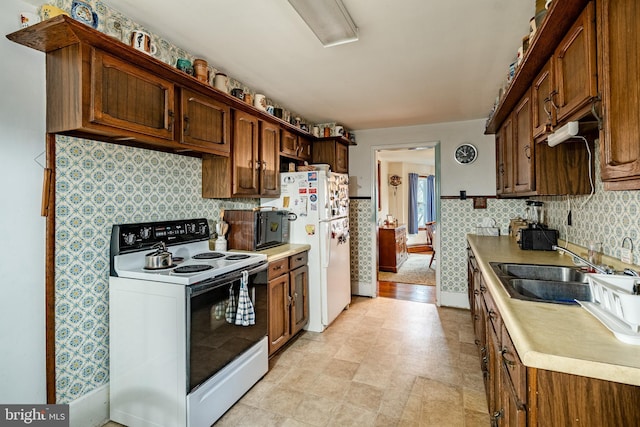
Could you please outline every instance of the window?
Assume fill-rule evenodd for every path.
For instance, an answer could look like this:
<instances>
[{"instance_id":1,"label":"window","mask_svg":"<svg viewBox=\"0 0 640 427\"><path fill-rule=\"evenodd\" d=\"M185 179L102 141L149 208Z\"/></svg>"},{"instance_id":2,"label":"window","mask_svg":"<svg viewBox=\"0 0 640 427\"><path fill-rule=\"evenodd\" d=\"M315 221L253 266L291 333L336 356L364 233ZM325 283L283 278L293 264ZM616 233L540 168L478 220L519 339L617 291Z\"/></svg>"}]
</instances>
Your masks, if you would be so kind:
<instances>
[{"instance_id":1,"label":"window","mask_svg":"<svg viewBox=\"0 0 640 427\"><path fill-rule=\"evenodd\" d=\"M418 225L423 226L427 223L435 220L434 186L434 175L428 176L419 176L418 180L417 203Z\"/></svg>"}]
</instances>

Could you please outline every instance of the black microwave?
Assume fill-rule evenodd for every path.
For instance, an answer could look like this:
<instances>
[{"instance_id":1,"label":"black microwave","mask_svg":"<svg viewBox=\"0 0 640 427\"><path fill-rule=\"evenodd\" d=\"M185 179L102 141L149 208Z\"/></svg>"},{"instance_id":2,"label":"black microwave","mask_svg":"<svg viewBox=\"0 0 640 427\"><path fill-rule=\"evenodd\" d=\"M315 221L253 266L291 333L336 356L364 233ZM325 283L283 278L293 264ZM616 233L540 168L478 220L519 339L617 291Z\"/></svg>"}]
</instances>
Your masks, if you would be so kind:
<instances>
[{"instance_id":1,"label":"black microwave","mask_svg":"<svg viewBox=\"0 0 640 427\"><path fill-rule=\"evenodd\" d=\"M253 251L257 251L289 243L289 212L285 210L225 210L224 215L224 221L229 224L229 229L227 237L228 247L230 249Z\"/></svg>"}]
</instances>

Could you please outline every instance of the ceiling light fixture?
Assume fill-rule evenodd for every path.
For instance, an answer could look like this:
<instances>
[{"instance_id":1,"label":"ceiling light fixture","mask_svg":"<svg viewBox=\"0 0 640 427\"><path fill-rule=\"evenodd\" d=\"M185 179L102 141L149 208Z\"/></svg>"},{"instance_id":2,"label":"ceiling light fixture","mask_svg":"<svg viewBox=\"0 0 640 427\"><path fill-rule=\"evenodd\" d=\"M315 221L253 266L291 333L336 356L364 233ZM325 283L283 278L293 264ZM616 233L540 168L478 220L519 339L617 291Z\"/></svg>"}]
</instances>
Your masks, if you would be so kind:
<instances>
[{"instance_id":1,"label":"ceiling light fixture","mask_svg":"<svg viewBox=\"0 0 640 427\"><path fill-rule=\"evenodd\" d=\"M342 44L353 42L358 40L358 29L341 0L288 0L292 6L305 22L325 47L330 47Z\"/></svg>"}]
</instances>

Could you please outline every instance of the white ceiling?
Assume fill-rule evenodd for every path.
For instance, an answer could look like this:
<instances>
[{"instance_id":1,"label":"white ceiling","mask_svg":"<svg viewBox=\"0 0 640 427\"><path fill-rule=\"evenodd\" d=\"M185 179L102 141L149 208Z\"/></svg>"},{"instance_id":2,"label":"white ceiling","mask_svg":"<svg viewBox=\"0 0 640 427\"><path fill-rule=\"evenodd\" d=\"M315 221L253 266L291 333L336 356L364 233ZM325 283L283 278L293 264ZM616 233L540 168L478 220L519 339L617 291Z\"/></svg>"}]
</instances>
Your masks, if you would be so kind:
<instances>
[{"instance_id":1,"label":"white ceiling","mask_svg":"<svg viewBox=\"0 0 640 427\"><path fill-rule=\"evenodd\" d=\"M528 21L534 14L536 0L343 0L359 30L360 41L325 49L286 0L193 0L181 2L173 0L103 0L109 5L160 36L224 71L234 78L301 115L313 123L338 122L353 130L414 125L486 118L524 35L528 33Z\"/></svg>"}]
</instances>

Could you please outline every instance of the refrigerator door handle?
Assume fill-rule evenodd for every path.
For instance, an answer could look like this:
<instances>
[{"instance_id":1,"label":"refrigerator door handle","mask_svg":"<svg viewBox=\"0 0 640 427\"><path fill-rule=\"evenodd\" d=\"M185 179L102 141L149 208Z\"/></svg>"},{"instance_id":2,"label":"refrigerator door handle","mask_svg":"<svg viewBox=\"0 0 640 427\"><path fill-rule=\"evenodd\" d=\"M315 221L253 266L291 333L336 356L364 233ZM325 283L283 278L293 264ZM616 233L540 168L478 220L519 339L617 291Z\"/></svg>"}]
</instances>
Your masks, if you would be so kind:
<instances>
[{"instance_id":1,"label":"refrigerator door handle","mask_svg":"<svg viewBox=\"0 0 640 427\"><path fill-rule=\"evenodd\" d=\"M328 268L330 259L331 249L331 230L330 223L325 222L321 223L322 227L326 227L326 232L323 230L324 239L320 239L325 245L324 255L324 259L322 259L322 268Z\"/></svg>"}]
</instances>

